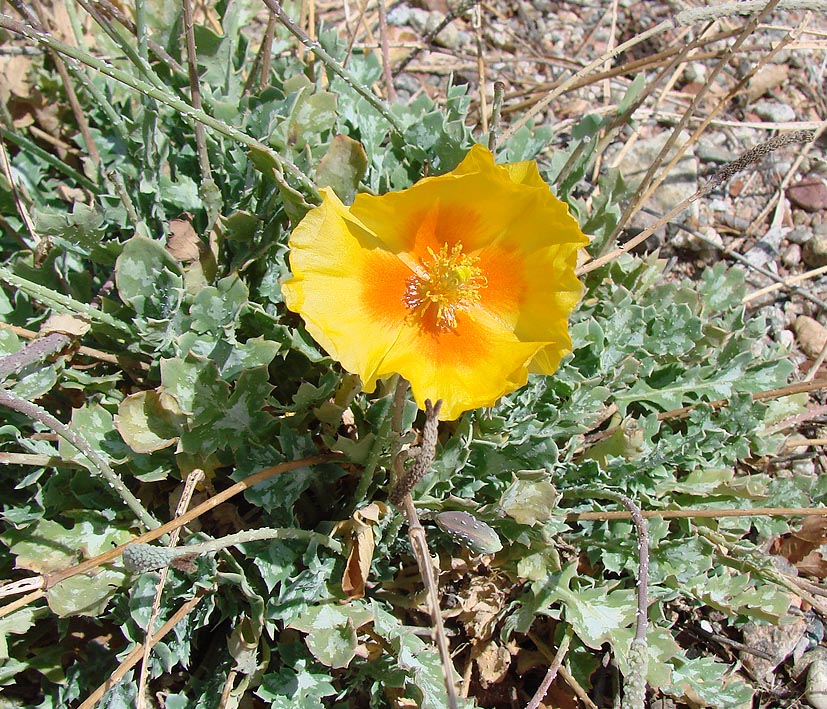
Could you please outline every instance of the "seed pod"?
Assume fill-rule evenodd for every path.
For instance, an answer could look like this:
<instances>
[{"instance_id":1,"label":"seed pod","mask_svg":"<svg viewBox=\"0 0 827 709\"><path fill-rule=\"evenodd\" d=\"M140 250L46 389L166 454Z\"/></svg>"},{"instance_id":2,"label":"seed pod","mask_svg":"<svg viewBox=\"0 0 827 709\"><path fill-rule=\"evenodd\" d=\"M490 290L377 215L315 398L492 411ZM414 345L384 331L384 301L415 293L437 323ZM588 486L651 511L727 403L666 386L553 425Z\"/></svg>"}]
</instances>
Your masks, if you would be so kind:
<instances>
[{"instance_id":1,"label":"seed pod","mask_svg":"<svg viewBox=\"0 0 827 709\"><path fill-rule=\"evenodd\" d=\"M442 512L434 517L436 524L454 540L476 554L493 554L503 549L502 544L495 530L469 513L458 511Z\"/></svg>"},{"instance_id":2,"label":"seed pod","mask_svg":"<svg viewBox=\"0 0 827 709\"><path fill-rule=\"evenodd\" d=\"M142 573L162 568L170 564L176 557L182 555L179 550L142 543L134 543L124 548L122 555L124 566L129 573Z\"/></svg>"}]
</instances>

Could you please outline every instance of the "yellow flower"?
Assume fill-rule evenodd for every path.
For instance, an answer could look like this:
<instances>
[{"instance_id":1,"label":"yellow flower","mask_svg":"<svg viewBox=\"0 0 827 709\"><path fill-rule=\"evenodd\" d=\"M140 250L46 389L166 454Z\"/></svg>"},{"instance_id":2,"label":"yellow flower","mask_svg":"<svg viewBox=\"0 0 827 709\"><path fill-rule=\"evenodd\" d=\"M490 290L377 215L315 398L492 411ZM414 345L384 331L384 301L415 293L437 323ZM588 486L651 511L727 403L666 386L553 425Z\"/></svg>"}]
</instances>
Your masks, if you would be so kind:
<instances>
[{"instance_id":1,"label":"yellow flower","mask_svg":"<svg viewBox=\"0 0 827 709\"><path fill-rule=\"evenodd\" d=\"M496 166L490 151L476 144L457 168L444 175L423 179L408 189L379 196L358 195L352 206L347 208L330 189L323 190L323 204L311 210L293 231L289 241L292 277L282 285L287 307L301 315L311 336L335 359L362 378L364 391L374 391L377 380L397 373L407 379L420 408L426 399L443 401L440 419L454 419L466 410L492 405L499 397L525 384L529 372L551 374L571 348L567 319L579 299L582 287L574 274L577 251L588 242L564 204L553 196L532 161Z\"/></svg>"}]
</instances>

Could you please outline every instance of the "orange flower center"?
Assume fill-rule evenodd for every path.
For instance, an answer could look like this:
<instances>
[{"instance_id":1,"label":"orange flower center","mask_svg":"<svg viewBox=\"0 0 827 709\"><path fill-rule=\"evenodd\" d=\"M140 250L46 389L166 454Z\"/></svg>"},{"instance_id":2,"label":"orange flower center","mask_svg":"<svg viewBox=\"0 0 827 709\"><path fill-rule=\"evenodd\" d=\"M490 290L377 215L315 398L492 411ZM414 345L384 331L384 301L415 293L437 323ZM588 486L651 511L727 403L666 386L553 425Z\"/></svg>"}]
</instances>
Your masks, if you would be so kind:
<instances>
[{"instance_id":1,"label":"orange flower center","mask_svg":"<svg viewBox=\"0 0 827 709\"><path fill-rule=\"evenodd\" d=\"M454 329L457 324L457 314L461 311L467 311L481 299L480 291L487 286L487 279L478 265L479 257L463 254L461 242L450 248L445 243L437 254L429 246L430 263L421 262L422 270L421 275L413 275L407 279L403 302L408 309L423 318L429 311L433 313L436 327L440 332Z\"/></svg>"}]
</instances>

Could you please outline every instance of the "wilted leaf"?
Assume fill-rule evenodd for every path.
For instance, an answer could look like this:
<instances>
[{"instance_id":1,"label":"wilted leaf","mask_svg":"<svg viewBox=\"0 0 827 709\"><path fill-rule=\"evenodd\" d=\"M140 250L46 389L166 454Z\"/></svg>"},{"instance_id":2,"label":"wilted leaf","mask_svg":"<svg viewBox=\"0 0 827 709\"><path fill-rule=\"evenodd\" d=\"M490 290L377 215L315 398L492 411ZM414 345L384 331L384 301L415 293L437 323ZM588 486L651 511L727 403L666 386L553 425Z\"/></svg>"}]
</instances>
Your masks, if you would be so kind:
<instances>
[{"instance_id":1,"label":"wilted leaf","mask_svg":"<svg viewBox=\"0 0 827 709\"><path fill-rule=\"evenodd\" d=\"M500 501L500 507L510 516L521 524L533 525L550 519L560 496L552 484L544 480L517 480L513 482L503 495Z\"/></svg>"},{"instance_id":2,"label":"wilted leaf","mask_svg":"<svg viewBox=\"0 0 827 709\"><path fill-rule=\"evenodd\" d=\"M118 411L114 418L114 424L126 443L137 453L150 453L174 445L178 440L178 436L184 418L172 397L164 397L154 390L134 393L127 397L119 404Z\"/></svg>"},{"instance_id":3,"label":"wilted leaf","mask_svg":"<svg viewBox=\"0 0 827 709\"><path fill-rule=\"evenodd\" d=\"M366 172L368 164L368 158L361 143L340 133L333 138L327 152L320 162L316 174L316 182L318 186L323 187L330 186L344 204L351 204L356 196L358 186Z\"/></svg>"}]
</instances>

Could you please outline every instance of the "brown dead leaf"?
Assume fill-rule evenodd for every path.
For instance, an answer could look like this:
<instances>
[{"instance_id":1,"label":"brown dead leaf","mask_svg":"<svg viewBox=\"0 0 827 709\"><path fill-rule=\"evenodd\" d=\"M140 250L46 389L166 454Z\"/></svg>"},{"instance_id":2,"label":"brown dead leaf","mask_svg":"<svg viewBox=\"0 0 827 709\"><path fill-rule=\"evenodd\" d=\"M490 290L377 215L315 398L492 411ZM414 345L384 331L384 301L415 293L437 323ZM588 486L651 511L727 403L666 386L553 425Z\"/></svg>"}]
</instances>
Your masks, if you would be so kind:
<instances>
[{"instance_id":1,"label":"brown dead leaf","mask_svg":"<svg viewBox=\"0 0 827 709\"><path fill-rule=\"evenodd\" d=\"M167 237L166 249L172 257L181 262L191 262L199 260L203 246L192 224L190 215L186 214L185 218L170 220L170 232Z\"/></svg>"},{"instance_id":2,"label":"brown dead leaf","mask_svg":"<svg viewBox=\"0 0 827 709\"><path fill-rule=\"evenodd\" d=\"M764 652L773 659L768 660L746 652L741 652L740 659L746 671L757 681L761 681L767 678L786 658L793 650L807 628L807 622L801 618L796 618L791 622L778 626L750 622L745 625L743 631L744 644L749 647Z\"/></svg>"},{"instance_id":3,"label":"brown dead leaf","mask_svg":"<svg viewBox=\"0 0 827 709\"><path fill-rule=\"evenodd\" d=\"M759 98L772 89L786 84L789 72L789 66L785 64L770 64L765 66L761 69L749 80L746 91L747 101L751 103Z\"/></svg>"},{"instance_id":4,"label":"brown dead leaf","mask_svg":"<svg viewBox=\"0 0 827 709\"><path fill-rule=\"evenodd\" d=\"M29 70L31 66L32 57L24 55L12 55L0 57L0 101L6 105L12 95L23 98L29 95L31 88L29 77Z\"/></svg>"},{"instance_id":5,"label":"brown dead leaf","mask_svg":"<svg viewBox=\"0 0 827 709\"><path fill-rule=\"evenodd\" d=\"M334 530L334 534L345 536L348 550L347 560L341 584L344 592L348 600L356 599L364 597L367 578L369 574L375 546L373 526L389 513L387 506L381 503L373 503L355 512L352 519L338 523Z\"/></svg>"},{"instance_id":6,"label":"brown dead leaf","mask_svg":"<svg viewBox=\"0 0 827 709\"><path fill-rule=\"evenodd\" d=\"M457 615L464 626L468 637L481 641L488 641L492 636L497 618L504 608L505 596L503 590L490 580L478 576L472 578L470 585L460 602L461 612Z\"/></svg>"},{"instance_id":7,"label":"brown dead leaf","mask_svg":"<svg viewBox=\"0 0 827 709\"><path fill-rule=\"evenodd\" d=\"M59 198L70 204L74 204L75 202L88 203L89 199L87 194L83 189L70 186L62 183L54 190Z\"/></svg>"},{"instance_id":8,"label":"brown dead leaf","mask_svg":"<svg viewBox=\"0 0 827 709\"><path fill-rule=\"evenodd\" d=\"M506 648L490 641L484 643L473 653L476 661L481 685L485 688L498 683L507 675L511 665L511 654Z\"/></svg>"},{"instance_id":9,"label":"brown dead leaf","mask_svg":"<svg viewBox=\"0 0 827 709\"><path fill-rule=\"evenodd\" d=\"M819 551L812 551L795 564L799 572L820 579L827 577L827 561Z\"/></svg>"},{"instance_id":10,"label":"brown dead leaf","mask_svg":"<svg viewBox=\"0 0 827 709\"><path fill-rule=\"evenodd\" d=\"M79 317L69 314L54 314L49 317L40 329L40 334L45 335L57 332L73 337L81 337L89 331L90 327L89 322Z\"/></svg>"},{"instance_id":11,"label":"brown dead leaf","mask_svg":"<svg viewBox=\"0 0 827 709\"><path fill-rule=\"evenodd\" d=\"M774 553L784 557L796 565L809 554L827 541L827 517L821 516L806 517L798 530L783 537L776 543Z\"/></svg>"}]
</instances>

